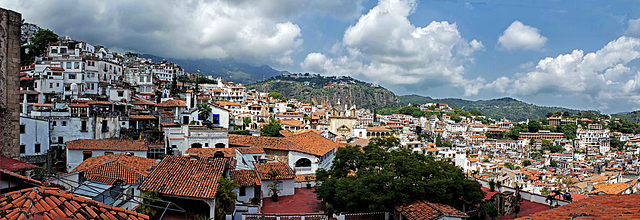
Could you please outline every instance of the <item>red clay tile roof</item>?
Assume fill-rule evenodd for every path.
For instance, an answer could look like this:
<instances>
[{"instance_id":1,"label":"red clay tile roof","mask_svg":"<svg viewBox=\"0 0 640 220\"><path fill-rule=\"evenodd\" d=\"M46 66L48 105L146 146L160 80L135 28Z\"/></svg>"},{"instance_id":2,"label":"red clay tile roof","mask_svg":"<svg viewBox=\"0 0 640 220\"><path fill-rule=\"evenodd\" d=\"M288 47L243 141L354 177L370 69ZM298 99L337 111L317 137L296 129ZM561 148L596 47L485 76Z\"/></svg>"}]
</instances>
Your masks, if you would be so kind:
<instances>
[{"instance_id":1,"label":"red clay tile roof","mask_svg":"<svg viewBox=\"0 0 640 220\"><path fill-rule=\"evenodd\" d=\"M132 115L128 117L131 119L129 120L153 120L157 119L156 117L149 115Z\"/></svg>"},{"instance_id":2,"label":"red clay tile roof","mask_svg":"<svg viewBox=\"0 0 640 220\"><path fill-rule=\"evenodd\" d=\"M80 103L72 103L68 104L68 107L73 107L77 108L82 107L89 107L89 105L88 104Z\"/></svg>"},{"instance_id":3,"label":"red clay tile roof","mask_svg":"<svg viewBox=\"0 0 640 220\"><path fill-rule=\"evenodd\" d=\"M630 194L628 195L600 195L591 197L566 205L553 209L533 214L519 219L640 219L640 194Z\"/></svg>"},{"instance_id":4,"label":"red clay tile roof","mask_svg":"<svg viewBox=\"0 0 640 220\"><path fill-rule=\"evenodd\" d=\"M258 136L236 135L229 135L229 144L232 146L259 147L266 149L293 151L305 153L318 156L322 156L336 148L344 146L343 144L331 141L313 132L305 132L307 133L297 134L287 137L266 137Z\"/></svg>"},{"instance_id":5,"label":"red clay tile roof","mask_svg":"<svg viewBox=\"0 0 640 220\"><path fill-rule=\"evenodd\" d=\"M147 215L142 214L121 208L111 206L75 195L56 188L44 187L34 187L8 193L4 194L0 197L0 219L26 219L41 215L45 219L50 220L59 217L75 219L130 219L134 220L141 219L150 219Z\"/></svg>"},{"instance_id":6,"label":"red clay tile roof","mask_svg":"<svg viewBox=\"0 0 640 220\"><path fill-rule=\"evenodd\" d=\"M279 175L274 179L280 180L287 179L293 179L296 177L294 171L286 164L282 162L269 162L267 163L256 163L255 166L258 173L262 180L273 180L273 179L269 177L268 173L272 170L276 170L279 171Z\"/></svg>"},{"instance_id":7,"label":"red clay tile roof","mask_svg":"<svg viewBox=\"0 0 640 220\"><path fill-rule=\"evenodd\" d=\"M86 103L89 105L110 105L114 104L112 102L104 101L90 101Z\"/></svg>"},{"instance_id":8,"label":"red clay tile roof","mask_svg":"<svg viewBox=\"0 0 640 220\"><path fill-rule=\"evenodd\" d=\"M21 161L6 157L2 156L0 156L0 169L5 169L11 171L34 168L37 166L35 165Z\"/></svg>"},{"instance_id":9,"label":"red clay tile roof","mask_svg":"<svg viewBox=\"0 0 640 220\"><path fill-rule=\"evenodd\" d=\"M229 175L233 181L237 183L241 186L246 186L244 187L252 186L261 185L261 183L257 173L255 170L230 170Z\"/></svg>"},{"instance_id":10,"label":"red clay tile roof","mask_svg":"<svg viewBox=\"0 0 640 220\"><path fill-rule=\"evenodd\" d=\"M279 120L281 124L286 125L293 126L297 127L303 125L303 122L298 120L292 119L283 119Z\"/></svg>"},{"instance_id":11,"label":"red clay tile roof","mask_svg":"<svg viewBox=\"0 0 640 220\"><path fill-rule=\"evenodd\" d=\"M186 102L181 100L168 100L156 105L159 107L187 107L186 104Z\"/></svg>"},{"instance_id":12,"label":"red clay tile roof","mask_svg":"<svg viewBox=\"0 0 640 220\"><path fill-rule=\"evenodd\" d=\"M187 156L166 156L160 163L151 173L139 188L141 190L150 190L157 191L162 194L209 199L215 198L219 178L223 176L224 170L230 165L230 158L193 159Z\"/></svg>"},{"instance_id":13,"label":"red clay tile roof","mask_svg":"<svg viewBox=\"0 0 640 220\"><path fill-rule=\"evenodd\" d=\"M224 152L224 157L228 158L233 157L236 155L235 148L188 148L186 152L187 154L200 157L201 158L210 158L214 157L215 152L220 151Z\"/></svg>"},{"instance_id":14,"label":"red clay tile roof","mask_svg":"<svg viewBox=\"0 0 640 220\"><path fill-rule=\"evenodd\" d=\"M285 137L288 137L293 135L293 132L292 132L288 130L281 130L279 131L280 135L281 135Z\"/></svg>"},{"instance_id":15,"label":"red clay tile roof","mask_svg":"<svg viewBox=\"0 0 640 220\"><path fill-rule=\"evenodd\" d=\"M77 139L79 140L67 141L65 146L69 149L95 150L111 150L128 151L126 150L135 151L147 151L148 147L146 142L141 140L120 140L98 139Z\"/></svg>"},{"instance_id":16,"label":"red clay tile roof","mask_svg":"<svg viewBox=\"0 0 640 220\"><path fill-rule=\"evenodd\" d=\"M433 203L423 200L417 200L407 204L394 207L400 213L408 220L425 220L438 219L442 217L461 217L465 218L468 217L466 214L450 206L437 203Z\"/></svg>"},{"instance_id":17,"label":"red clay tile roof","mask_svg":"<svg viewBox=\"0 0 640 220\"><path fill-rule=\"evenodd\" d=\"M87 180L109 184L114 184L117 180L121 180L125 183L130 184L141 184L145 177L149 176L149 169L153 166L157 165L157 160L134 156L128 156L122 153L120 154L116 154L94 157L87 159L77 166L72 172L84 172L84 176Z\"/></svg>"}]
</instances>

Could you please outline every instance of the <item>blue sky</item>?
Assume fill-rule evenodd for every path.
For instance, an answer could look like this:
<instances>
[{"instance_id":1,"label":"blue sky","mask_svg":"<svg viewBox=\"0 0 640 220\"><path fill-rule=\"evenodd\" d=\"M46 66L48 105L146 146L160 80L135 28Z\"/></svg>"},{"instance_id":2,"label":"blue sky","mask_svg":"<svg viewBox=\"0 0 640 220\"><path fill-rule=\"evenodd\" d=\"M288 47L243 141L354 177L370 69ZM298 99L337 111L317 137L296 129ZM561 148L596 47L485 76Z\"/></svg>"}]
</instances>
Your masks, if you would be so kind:
<instances>
[{"instance_id":1,"label":"blue sky","mask_svg":"<svg viewBox=\"0 0 640 220\"><path fill-rule=\"evenodd\" d=\"M131 1L119 0L100 2L90 2L77 0L37 1L0 1L0 6L21 12L26 20L64 35L96 44L102 44L117 50L150 53L160 56L182 58L233 58L239 61L270 65L275 68L295 72L312 72L328 75L346 75L380 84L399 94L416 94L440 98L489 99L509 96L534 104L584 109L595 109L610 113L640 109L640 3L636 1L418 1L404 0L356 1L329 0L323 1L259 1L194 0L185 2Z\"/></svg>"}]
</instances>

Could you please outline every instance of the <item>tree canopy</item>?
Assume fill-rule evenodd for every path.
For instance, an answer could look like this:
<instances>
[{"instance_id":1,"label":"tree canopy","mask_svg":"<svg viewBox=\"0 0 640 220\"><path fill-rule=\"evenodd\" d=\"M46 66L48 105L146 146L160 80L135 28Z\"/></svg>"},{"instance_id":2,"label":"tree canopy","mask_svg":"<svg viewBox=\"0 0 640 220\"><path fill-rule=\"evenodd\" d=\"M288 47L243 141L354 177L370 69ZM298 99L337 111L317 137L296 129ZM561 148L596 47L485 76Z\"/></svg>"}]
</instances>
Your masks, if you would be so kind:
<instances>
[{"instance_id":1,"label":"tree canopy","mask_svg":"<svg viewBox=\"0 0 640 220\"><path fill-rule=\"evenodd\" d=\"M29 64L35 61L35 56L41 56L45 55L50 42L57 42L59 37L59 36L52 31L47 29L43 30L39 30L31 39L32 44L28 46L29 52L28 54L20 54L24 57L21 57L21 64L24 65Z\"/></svg>"},{"instance_id":2,"label":"tree canopy","mask_svg":"<svg viewBox=\"0 0 640 220\"><path fill-rule=\"evenodd\" d=\"M369 211L390 210L396 205L420 199L424 199L453 206L459 208L466 204L477 204L481 202L484 196L479 182L466 178L461 169L449 163L442 161L436 161L433 157L400 148L390 148L399 144L399 140L395 138L386 138L382 139L374 139L364 148L350 146L338 149L334 162L330 170L319 169L316 174L319 185L316 191L318 198L328 203L328 207L332 207L337 211L355 212L360 211Z\"/></svg>"},{"instance_id":3,"label":"tree canopy","mask_svg":"<svg viewBox=\"0 0 640 220\"><path fill-rule=\"evenodd\" d=\"M280 137L281 135L278 131L283 130L282 127L281 123L273 118L270 118L269 123L262 126L261 132L261 136L276 137Z\"/></svg>"},{"instance_id":4,"label":"tree canopy","mask_svg":"<svg viewBox=\"0 0 640 220\"><path fill-rule=\"evenodd\" d=\"M270 92L268 95L268 97L275 98L273 99L278 99L282 101L287 101L287 98L283 95L281 93L275 92Z\"/></svg>"}]
</instances>

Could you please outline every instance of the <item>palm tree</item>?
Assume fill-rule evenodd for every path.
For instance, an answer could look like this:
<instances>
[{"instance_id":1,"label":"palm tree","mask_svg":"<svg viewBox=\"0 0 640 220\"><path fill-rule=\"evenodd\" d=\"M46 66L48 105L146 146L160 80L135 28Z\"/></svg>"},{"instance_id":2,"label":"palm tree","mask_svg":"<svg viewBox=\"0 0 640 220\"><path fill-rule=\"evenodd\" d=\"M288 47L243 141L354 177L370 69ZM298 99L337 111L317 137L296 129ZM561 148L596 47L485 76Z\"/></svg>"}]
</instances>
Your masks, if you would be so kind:
<instances>
[{"instance_id":1,"label":"palm tree","mask_svg":"<svg viewBox=\"0 0 640 220\"><path fill-rule=\"evenodd\" d=\"M207 103L203 103L198 106L199 115L199 119L203 121L208 121L209 115L212 111L212 110L209 104Z\"/></svg>"}]
</instances>

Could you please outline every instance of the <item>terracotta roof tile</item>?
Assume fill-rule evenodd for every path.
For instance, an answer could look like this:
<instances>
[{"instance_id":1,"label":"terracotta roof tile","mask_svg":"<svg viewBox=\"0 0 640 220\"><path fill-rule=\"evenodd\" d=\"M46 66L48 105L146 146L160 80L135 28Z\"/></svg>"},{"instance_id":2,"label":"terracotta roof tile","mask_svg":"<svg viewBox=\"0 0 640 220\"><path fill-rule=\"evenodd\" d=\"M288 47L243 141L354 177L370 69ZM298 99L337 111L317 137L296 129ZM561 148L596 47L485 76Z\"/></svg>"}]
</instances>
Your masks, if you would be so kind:
<instances>
[{"instance_id":1,"label":"terracotta roof tile","mask_svg":"<svg viewBox=\"0 0 640 220\"><path fill-rule=\"evenodd\" d=\"M146 142L141 140L121 140L99 139L77 139L79 140L67 141L65 146L69 149L95 150L117 150L124 151L128 150L135 151L148 151L148 146Z\"/></svg>"},{"instance_id":2,"label":"terracotta roof tile","mask_svg":"<svg viewBox=\"0 0 640 220\"><path fill-rule=\"evenodd\" d=\"M186 156L166 156L160 163L151 173L139 188L141 190L150 190L157 191L162 194L209 199L215 198L219 178L223 176L225 170L230 164L231 160L228 158L220 158L196 159Z\"/></svg>"},{"instance_id":3,"label":"terracotta roof tile","mask_svg":"<svg viewBox=\"0 0 640 220\"><path fill-rule=\"evenodd\" d=\"M108 155L90 158L84 161L75 168L72 172L83 172L86 179L91 181L112 184L117 180L121 180L125 183L132 184L141 184L145 177L149 176L149 169L153 166L157 165L157 160L134 156L128 156L125 154L111 154L113 155Z\"/></svg>"},{"instance_id":4,"label":"terracotta roof tile","mask_svg":"<svg viewBox=\"0 0 640 220\"><path fill-rule=\"evenodd\" d=\"M257 171L259 175L262 180L274 180L268 176L268 174L271 170L275 170L279 171L279 175L274 179L280 180L287 179L293 179L296 177L294 171L286 164L282 162L269 162L265 163L256 163L255 166Z\"/></svg>"},{"instance_id":5,"label":"terracotta roof tile","mask_svg":"<svg viewBox=\"0 0 640 220\"><path fill-rule=\"evenodd\" d=\"M103 216L110 216L106 213L114 213L122 217L121 219L150 219L147 215L142 214L132 211L114 207L92 200L88 200L84 198L56 188L42 187L35 187L4 194L0 198L0 205L3 205L0 210L0 219L25 219L29 218L58 219L66 218L73 219L99 219Z\"/></svg>"},{"instance_id":6,"label":"terracotta roof tile","mask_svg":"<svg viewBox=\"0 0 640 220\"><path fill-rule=\"evenodd\" d=\"M159 107L187 107L186 102L181 100L167 100L157 105Z\"/></svg>"},{"instance_id":7,"label":"terracotta roof tile","mask_svg":"<svg viewBox=\"0 0 640 220\"><path fill-rule=\"evenodd\" d=\"M533 214L520 219L640 219L640 194L617 195L600 195L591 197L566 205L553 209Z\"/></svg>"},{"instance_id":8,"label":"terracotta roof tile","mask_svg":"<svg viewBox=\"0 0 640 220\"><path fill-rule=\"evenodd\" d=\"M21 179L27 182L38 185L42 185L42 182L31 178L26 177L16 173L10 171L5 169L0 168L0 173L11 176L17 178Z\"/></svg>"},{"instance_id":9,"label":"terracotta roof tile","mask_svg":"<svg viewBox=\"0 0 640 220\"><path fill-rule=\"evenodd\" d=\"M188 148L186 152L187 154L197 156L203 158L210 158L214 157L215 152L220 151L224 152L224 157L228 158L233 157L236 155L235 148Z\"/></svg>"},{"instance_id":10,"label":"terracotta roof tile","mask_svg":"<svg viewBox=\"0 0 640 220\"><path fill-rule=\"evenodd\" d=\"M261 185L261 183L257 173L255 170L232 170L229 172L230 178L241 186L252 186Z\"/></svg>"},{"instance_id":11,"label":"terracotta roof tile","mask_svg":"<svg viewBox=\"0 0 640 220\"><path fill-rule=\"evenodd\" d=\"M148 115L132 115L128 117L131 119L129 120L153 120L158 119L154 116Z\"/></svg>"},{"instance_id":12,"label":"terracotta roof tile","mask_svg":"<svg viewBox=\"0 0 640 220\"><path fill-rule=\"evenodd\" d=\"M229 143L231 146L260 147L264 149L295 151L318 156L322 156L338 147L342 147L345 145L327 139L313 132L307 132L300 134L295 134L288 137L267 137L257 136L235 135L229 135Z\"/></svg>"},{"instance_id":13,"label":"terracotta roof tile","mask_svg":"<svg viewBox=\"0 0 640 220\"><path fill-rule=\"evenodd\" d=\"M423 200L418 200L402 205L395 207L396 211L402 214L408 220L422 220L439 219L445 217L461 217L465 218L468 217L466 214L450 206L442 204L437 203L433 203Z\"/></svg>"}]
</instances>

